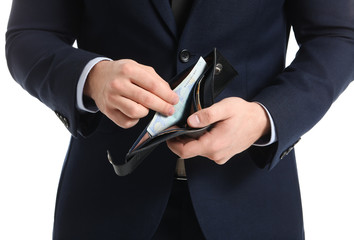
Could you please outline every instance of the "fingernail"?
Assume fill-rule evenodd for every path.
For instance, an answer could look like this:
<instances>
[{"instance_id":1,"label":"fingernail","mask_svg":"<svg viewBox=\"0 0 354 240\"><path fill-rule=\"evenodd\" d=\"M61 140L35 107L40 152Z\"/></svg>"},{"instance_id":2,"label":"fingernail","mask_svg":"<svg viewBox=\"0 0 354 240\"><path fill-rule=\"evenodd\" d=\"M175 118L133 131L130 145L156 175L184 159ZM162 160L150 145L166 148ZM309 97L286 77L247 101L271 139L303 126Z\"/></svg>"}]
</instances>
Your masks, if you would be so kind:
<instances>
[{"instance_id":1,"label":"fingernail","mask_svg":"<svg viewBox=\"0 0 354 240\"><path fill-rule=\"evenodd\" d=\"M179 100L179 97L176 93L173 101L173 105L174 105L178 104Z\"/></svg>"},{"instance_id":2,"label":"fingernail","mask_svg":"<svg viewBox=\"0 0 354 240\"><path fill-rule=\"evenodd\" d=\"M168 116L172 116L174 113L174 107L171 107L168 112Z\"/></svg>"},{"instance_id":3,"label":"fingernail","mask_svg":"<svg viewBox=\"0 0 354 240\"><path fill-rule=\"evenodd\" d=\"M199 115L192 115L192 117L191 115L189 119L189 123L193 128L193 126L195 127L199 126L200 122L200 120L198 116Z\"/></svg>"}]
</instances>

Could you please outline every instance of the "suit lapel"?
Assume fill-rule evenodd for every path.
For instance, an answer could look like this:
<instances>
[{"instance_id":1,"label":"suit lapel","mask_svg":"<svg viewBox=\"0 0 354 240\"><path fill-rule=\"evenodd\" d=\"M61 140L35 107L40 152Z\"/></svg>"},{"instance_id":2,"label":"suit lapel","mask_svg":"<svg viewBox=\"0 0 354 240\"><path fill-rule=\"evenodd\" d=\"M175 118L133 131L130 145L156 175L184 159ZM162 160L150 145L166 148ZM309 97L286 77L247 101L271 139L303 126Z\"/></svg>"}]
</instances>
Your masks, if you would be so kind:
<instances>
[{"instance_id":1,"label":"suit lapel","mask_svg":"<svg viewBox=\"0 0 354 240\"><path fill-rule=\"evenodd\" d=\"M191 19L192 19L194 14L195 14L199 7L199 5L201 2L201 0L193 0L193 4L191 9L190 10L188 18L185 23L184 29L182 30L181 37L185 31L188 27L191 27L189 26L191 23ZM195 22L194 23L195 25Z\"/></svg>"},{"instance_id":2,"label":"suit lapel","mask_svg":"<svg viewBox=\"0 0 354 240\"><path fill-rule=\"evenodd\" d=\"M172 11L169 1L170 0L151 0L152 3L158 13L164 22L167 27L174 37L178 36L177 35L177 29L176 25Z\"/></svg>"}]
</instances>

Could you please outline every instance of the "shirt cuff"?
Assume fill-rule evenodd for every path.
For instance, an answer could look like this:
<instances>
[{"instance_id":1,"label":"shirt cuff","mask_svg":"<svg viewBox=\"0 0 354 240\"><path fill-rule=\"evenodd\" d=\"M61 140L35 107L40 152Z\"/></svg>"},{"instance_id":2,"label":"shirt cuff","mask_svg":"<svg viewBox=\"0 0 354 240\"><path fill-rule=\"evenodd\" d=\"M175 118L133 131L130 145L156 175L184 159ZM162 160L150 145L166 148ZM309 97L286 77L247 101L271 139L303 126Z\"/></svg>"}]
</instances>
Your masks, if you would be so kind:
<instances>
[{"instance_id":1,"label":"shirt cuff","mask_svg":"<svg viewBox=\"0 0 354 240\"><path fill-rule=\"evenodd\" d=\"M77 107L79 111L83 112L96 113L99 111L97 107L94 103L89 103L89 104L84 101L83 89L87 79L87 77L92 68L99 62L105 60L113 61L111 59L102 57L97 57L88 62L82 72L79 79L77 86L77 90L76 94L77 98Z\"/></svg>"},{"instance_id":2,"label":"shirt cuff","mask_svg":"<svg viewBox=\"0 0 354 240\"><path fill-rule=\"evenodd\" d=\"M267 135L266 137L263 137L257 141L257 142L252 145L262 147L268 146L272 144L277 141L277 137L275 129L275 125L271 115L267 109L264 105L258 102L255 103L257 103L261 106L263 107L267 114L270 121L270 135ZM269 136L269 139L268 137Z\"/></svg>"}]
</instances>

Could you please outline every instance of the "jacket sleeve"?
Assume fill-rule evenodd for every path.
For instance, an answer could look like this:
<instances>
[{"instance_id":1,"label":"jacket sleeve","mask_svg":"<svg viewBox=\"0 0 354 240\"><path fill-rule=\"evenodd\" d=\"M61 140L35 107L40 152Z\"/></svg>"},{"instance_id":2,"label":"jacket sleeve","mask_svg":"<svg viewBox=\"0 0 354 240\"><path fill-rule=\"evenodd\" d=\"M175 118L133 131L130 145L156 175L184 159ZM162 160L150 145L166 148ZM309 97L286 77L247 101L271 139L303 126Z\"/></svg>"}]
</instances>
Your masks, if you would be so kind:
<instances>
[{"instance_id":1,"label":"jacket sleeve","mask_svg":"<svg viewBox=\"0 0 354 240\"><path fill-rule=\"evenodd\" d=\"M255 96L254 100L260 102L266 106L273 118L276 128L278 140L273 146L262 148L252 147L251 152L256 159L267 158L265 162L262 162L258 165L267 166L271 169L281 160L286 158L302 135L314 126L323 116L336 99L354 78L354 1L350 0L333 1L329 0L288 0L285 10L293 29L300 48L293 62L274 80L273 84L267 87Z\"/></svg>"},{"instance_id":2,"label":"jacket sleeve","mask_svg":"<svg viewBox=\"0 0 354 240\"><path fill-rule=\"evenodd\" d=\"M64 124L75 137L78 133L85 135L90 133L100 114L79 114L76 107L76 87L81 73L87 63L92 59L100 55L71 47L79 33L80 21L83 7L81 0L13 0L12 8L8 25L8 30L6 34L6 55L9 69L14 79L25 89L32 95L52 109L63 122Z\"/></svg>"}]
</instances>

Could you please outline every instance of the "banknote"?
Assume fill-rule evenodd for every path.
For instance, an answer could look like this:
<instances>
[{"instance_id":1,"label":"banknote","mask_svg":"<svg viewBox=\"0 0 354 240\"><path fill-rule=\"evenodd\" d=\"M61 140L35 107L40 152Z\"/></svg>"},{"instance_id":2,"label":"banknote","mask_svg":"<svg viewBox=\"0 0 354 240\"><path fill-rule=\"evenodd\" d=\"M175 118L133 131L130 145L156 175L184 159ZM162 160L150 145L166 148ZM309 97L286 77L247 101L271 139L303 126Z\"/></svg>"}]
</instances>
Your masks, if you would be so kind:
<instances>
[{"instance_id":1,"label":"banknote","mask_svg":"<svg viewBox=\"0 0 354 240\"><path fill-rule=\"evenodd\" d=\"M152 136L156 135L162 131L174 125L180 121L186 108L186 104L191 91L196 82L203 72L207 64L201 56L196 64L184 80L173 90L178 94L179 98L179 102L174 106L175 110L174 114L168 117L163 115L159 113L156 113L147 128L148 133Z\"/></svg>"}]
</instances>

